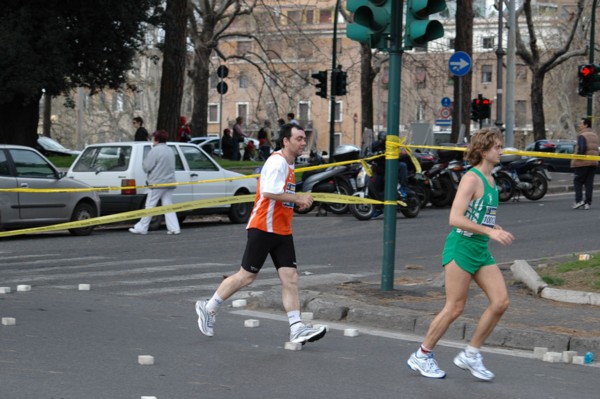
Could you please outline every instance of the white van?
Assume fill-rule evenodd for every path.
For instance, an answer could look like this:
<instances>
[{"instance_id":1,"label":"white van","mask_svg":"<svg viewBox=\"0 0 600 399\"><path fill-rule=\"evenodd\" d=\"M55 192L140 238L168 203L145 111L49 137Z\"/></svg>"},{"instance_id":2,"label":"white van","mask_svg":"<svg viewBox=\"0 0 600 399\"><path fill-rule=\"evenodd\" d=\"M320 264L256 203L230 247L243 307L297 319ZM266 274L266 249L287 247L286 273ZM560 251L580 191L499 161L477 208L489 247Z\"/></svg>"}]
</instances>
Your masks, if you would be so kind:
<instances>
[{"instance_id":1,"label":"white van","mask_svg":"<svg viewBox=\"0 0 600 399\"><path fill-rule=\"evenodd\" d=\"M97 188L136 186L146 185L146 175L142 168L143 159L151 149L152 144L148 142L120 142L88 145L82 152L68 170L67 177L77 179ZM170 142L166 144L175 152L177 182L190 182L243 176L241 174L225 170L197 145L189 143ZM173 202L178 203L196 200L248 194L255 192L256 179L242 179L240 180L227 180L216 182L178 185L173 194ZM136 189L107 190L100 193L101 215L107 215L145 208L147 188ZM252 208L252 202L197 209L177 214L181 223L187 215L195 215L225 213L233 223L246 223ZM155 229L160 225L162 218L154 218L150 228Z\"/></svg>"}]
</instances>

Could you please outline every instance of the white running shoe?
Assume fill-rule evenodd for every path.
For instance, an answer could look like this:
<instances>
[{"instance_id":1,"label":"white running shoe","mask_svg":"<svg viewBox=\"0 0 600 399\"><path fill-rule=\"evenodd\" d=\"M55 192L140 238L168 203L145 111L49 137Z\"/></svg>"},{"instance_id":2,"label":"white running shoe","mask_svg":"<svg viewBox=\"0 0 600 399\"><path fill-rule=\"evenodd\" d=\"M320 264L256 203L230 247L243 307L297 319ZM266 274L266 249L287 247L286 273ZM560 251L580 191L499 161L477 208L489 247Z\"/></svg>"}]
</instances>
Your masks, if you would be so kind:
<instances>
[{"instance_id":1,"label":"white running shoe","mask_svg":"<svg viewBox=\"0 0 600 399\"><path fill-rule=\"evenodd\" d=\"M585 203L584 201L579 201L581 202L577 202L573 205L572 209L578 209L584 207Z\"/></svg>"},{"instance_id":2,"label":"white running shoe","mask_svg":"<svg viewBox=\"0 0 600 399\"><path fill-rule=\"evenodd\" d=\"M131 229L130 227L128 231L133 234L141 235L145 235L148 233L146 232L140 231L135 229L135 228L132 227Z\"/></svg>"},{"instance_id":3,"label":"white running shoe","mask_svg":"<svg viewBox=\"0 0 600 399\"><path fill-rule=\"evenodd\" d=\"M472 357L467 356L463 349L454 359L454 364L460 368L464 370L469 370L473 376L479 379L483 380L488 381L492 380L495 376L492 372L485 368L482 361L482 355L479 353Z\"/></svg>"},{"instance_id":4,"label":"white running shoe","mask_svg":"<svg viewBox=\"0 0 600 399\"><path fill-rule=\"evenodd\" d=\"M213 327L215 322L216 314L212 312L209 312L206 308L208 301L203 300L201 301L197 301L195 305L195 309L198 316L198 325L201 332L205 335L211 337L214 335Z\"/></svg>"},{"instance_id":5,"label":"white running shoe","mask_svg":"<svg viewBox=\"0 0 600 399\"><path fill-rule=\"evenodd\" d=\"M417 371L422 375L429 378L445 378L446 374L444 371L439 368L437 362L434 358L433 352L430 352L424 357L419 356L417 352L414 352L410 357L407 362L408 367L415 371Z\"/></svg>"},{"instance_id":6,"label":"white running shoe","mask_svg":"<svg viewBox=\"0 0 600 399\"><path fill-rule=\"evenodd\" d=\"M300 343L304 345L307 342L313 342L318 340L322 338L326 333L326 326L314 327L305 325L294 332L290 334L290 342L296 343Z\"/></svg>"}]
</instances>

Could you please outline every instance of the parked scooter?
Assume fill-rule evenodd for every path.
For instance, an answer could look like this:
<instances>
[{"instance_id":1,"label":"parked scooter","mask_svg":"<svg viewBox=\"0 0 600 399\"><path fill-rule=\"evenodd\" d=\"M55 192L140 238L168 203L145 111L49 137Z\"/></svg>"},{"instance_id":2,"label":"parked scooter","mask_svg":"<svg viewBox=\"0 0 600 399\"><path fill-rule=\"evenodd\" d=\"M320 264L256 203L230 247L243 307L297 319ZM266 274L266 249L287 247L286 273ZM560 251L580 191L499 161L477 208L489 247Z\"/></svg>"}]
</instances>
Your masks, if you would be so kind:
<instances>
[{"instance_id":1,"label":"parked scooter","mask_svg":"<svg viewBox=\"0 0 600 399\"><path fill-rule=\"evenodd\" d=\"M370 176L368 171L362 165L357 177L357 189L359 190L352 195L363 198L369 198L383 201L384 194L381 188L377 189L376 184L377 178L374 173ZM421 204L418 195L412 189L406 188L406 197L404 197L398 192L398 200L403 202L407 205L402 205L398 204L397 209L400 212L407 218L412 218L417 217L421 208ZM373 204L365 204L349 204L350 212L359 220L370 220L378 206Z\"/></svg>"},{"instance_id":2,"label":"parked scooter","mask_svg":"<svg viewBox=\"0 0 600 399\"><path fill-rule=\"evenodd\" d=\"M342 165L318 170L304 172L302 176L302 180L296 184L296 192L331 193L350 196L355 191L349 179L352 173L352 165ZM315 201L310 207L300 210L296 205L293 210L299 214L305 214L310 212L316 207L318 207L317 216L324 215L329 211L335 214L343 214L348 212L349 208L349 204L331 203L321 203ZM347 160L345 158L350 158L358 159L360 149L353 146L339 146L334 153L334 160L338 161ZM322 158L314 157L315 161L322 165L324 162Z\"/></svg>"},{"instance_id":3,"label":"parked scooter","mask_svg":"<svg viewBox=\"0 0 600 399\"><path fill-rule=\"evenodd\" d=\"M444 207L450 205L453 201L461 178L466 171L462 151L440 150L438 153L438 161L429 169L424 172L425 176L429 179L430 186L430 201L434 207Z\"/></svg>"},{"instance_id":4,"label":"parked scooter","mask_svg":"<svg viewBox=\"0 0 600 399\"><path fill-rule=\"evenodd\" d=\"M548 189L548 183L551 178L545 167L542 159L534 157L523 157L519 155L506 154L501 156L500 164L494 167L492 171L499 193L499 200L504 202L509 200L514 197L515 202L519 200L521 193L529 200L538 200L544 197Z\"/></svg>"}]
</instances>

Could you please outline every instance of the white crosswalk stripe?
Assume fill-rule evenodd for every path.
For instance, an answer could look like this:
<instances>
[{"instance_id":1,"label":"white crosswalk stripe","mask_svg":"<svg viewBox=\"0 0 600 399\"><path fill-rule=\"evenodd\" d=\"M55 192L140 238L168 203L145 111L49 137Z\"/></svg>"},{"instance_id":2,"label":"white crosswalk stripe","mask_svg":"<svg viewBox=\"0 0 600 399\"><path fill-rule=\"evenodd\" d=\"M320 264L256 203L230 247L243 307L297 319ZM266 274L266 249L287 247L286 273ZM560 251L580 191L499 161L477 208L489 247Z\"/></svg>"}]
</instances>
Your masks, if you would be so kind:
<instances>
[{"instance_id":1,"label":"white crosswalk stripe","mask_svg":"<svg viewBox=\"0 0 600 399\"><path fill-rule=\"evenodd\" d=\"M0 286L14 286L27 283L33 287L49 287L61 289L78 289L78 284L90 284L92 291L117 295L149 297L162 297L167 296L190 300L211 295L223 279L239 269L239 265L214 262L194 262L188 258L175 263L175 259L167 257L160 259L121 259L118 255L69 258L62 254L28 255L11 254L10 251L4 251L0 268ZM328 265L306 265L301 267L300 272L307 272L301 279L301 283L320 282L333 278L344 278L334 273L327 274ZM272 264L267 262L256 281L245 290L266 290L273 286L279 286L280 281Z\"/></svg>"}]
</instances>

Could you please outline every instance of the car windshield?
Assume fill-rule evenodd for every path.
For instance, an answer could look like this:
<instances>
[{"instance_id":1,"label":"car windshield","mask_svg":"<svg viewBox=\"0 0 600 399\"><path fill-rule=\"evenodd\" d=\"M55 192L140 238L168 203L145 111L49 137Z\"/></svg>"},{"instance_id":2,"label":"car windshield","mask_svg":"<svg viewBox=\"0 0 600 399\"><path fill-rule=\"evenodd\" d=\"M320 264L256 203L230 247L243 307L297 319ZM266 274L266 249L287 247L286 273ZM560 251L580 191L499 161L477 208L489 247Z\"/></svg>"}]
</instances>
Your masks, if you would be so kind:
<instances>
[{"instance_id":1,"label":"car windshield","mask_svg":"<svg viewBox=\"0 0 600 399\"><path fill-rule=\"evenodd\" d=\"M46 149L51 150L66 150L66 148L59 143L47 137L43 136L39 136L38 139L38 143L43 147Z\"/></svg>"},{"instance_id":2,"label":"car windshield","mask_svg":"<svg viewBox=\"0 0 600 399\"><path fill-rule=\"evenodd\" d=\"M105 146L101 147L90 147L86 148L73 167L73 171L78 172L83 172L118 171L124 171L128 169L132 148L129 146Z\"/></svg>"}]
</instances>

